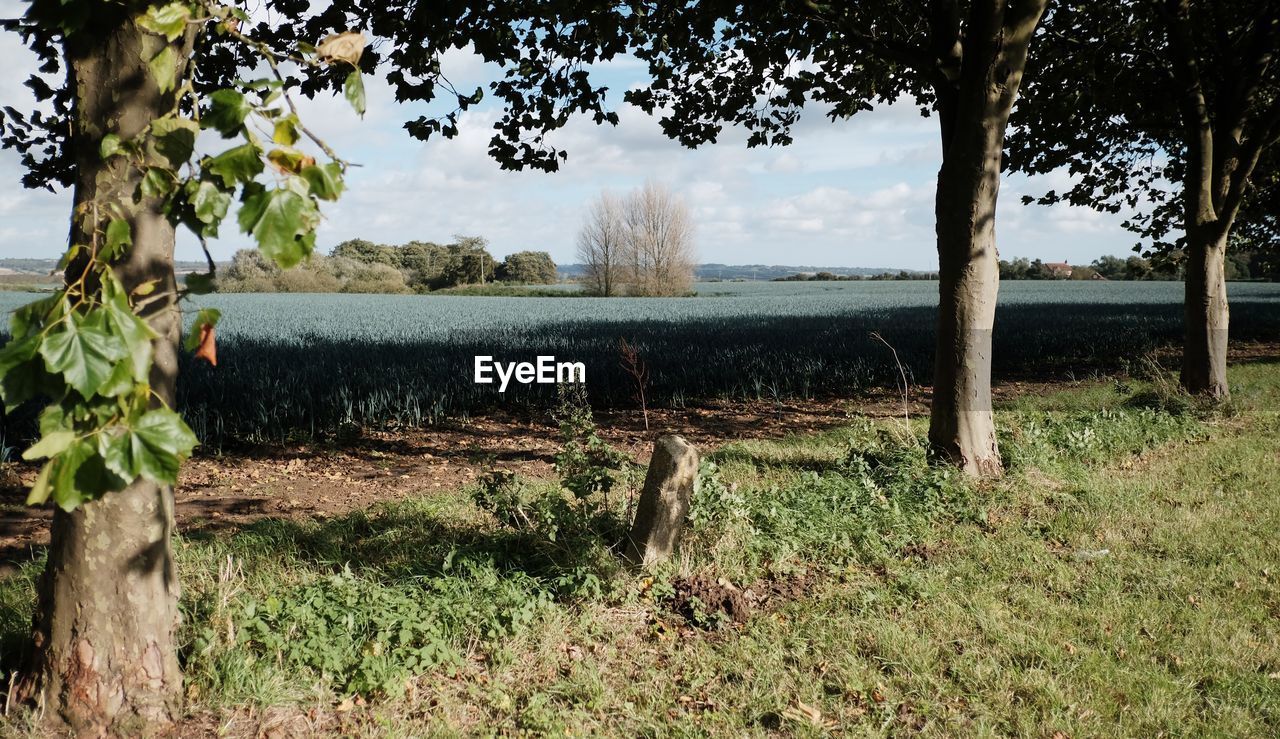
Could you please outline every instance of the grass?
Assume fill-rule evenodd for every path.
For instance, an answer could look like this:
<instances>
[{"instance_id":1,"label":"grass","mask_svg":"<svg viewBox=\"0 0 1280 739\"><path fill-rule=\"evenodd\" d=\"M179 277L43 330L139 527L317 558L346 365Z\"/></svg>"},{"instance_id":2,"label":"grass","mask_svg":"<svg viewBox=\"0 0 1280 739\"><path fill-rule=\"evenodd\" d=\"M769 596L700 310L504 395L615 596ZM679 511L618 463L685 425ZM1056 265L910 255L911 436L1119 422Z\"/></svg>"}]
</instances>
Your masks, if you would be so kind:
<instances>
[{"instance_id":1,"label":"grass","mask_svg":"<svg viewBox=\"0 0 1280 739\"><path fill-rule=\"evenodd\" d=\"M1280 732L1280 488L1279 364L1233 367L1238 405L1227 415L1206 416L1160 392L1160 382L1090 383L1043 399L1025 398L1000 409L1001 443L1010 471L1001 482L976 487L928 463L919 422L853 420L846 428L774 441L732 443L709 456L681 558L648 578L620 569L611 550L628 496L563 500L552 484L511 480L536 525L504 525L478 494L434 495L311 524L266 520L233 535L187 538L178 545L184 581L184 655L192 714L237 712L260 718L283 706L301 716L318 705L326 732L382 736L509 732L664 736L764 734L1114 736L1200 735L1273 736ZM670 597L695 576L775 595L739 624L714 610L680 616ZM13 649L29 616L35 562L0 585L0 648Z\"/></svg>"}]
</instances>

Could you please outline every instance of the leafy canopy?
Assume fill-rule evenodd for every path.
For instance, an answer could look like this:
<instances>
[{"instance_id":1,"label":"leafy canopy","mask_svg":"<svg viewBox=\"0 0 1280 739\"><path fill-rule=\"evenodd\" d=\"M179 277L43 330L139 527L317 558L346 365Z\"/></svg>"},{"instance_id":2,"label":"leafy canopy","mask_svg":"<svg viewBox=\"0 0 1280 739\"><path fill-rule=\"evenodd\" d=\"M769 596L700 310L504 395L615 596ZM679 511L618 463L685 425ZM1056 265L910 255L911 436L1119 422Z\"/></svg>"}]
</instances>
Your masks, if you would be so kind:
<instances>
[{"instance_id":1,"label":"leafy canopy","mask_svg":"<svg viewBox=\"0 0 1280 739\"><path fill-rule=\"evenodd\" d=\"M1113 213L1134 213L1124 224L1141 238L1139 246L1165 254L1183 246L1188 195L1199 185L1198 162L1203 160L1210 171L1212 217L1229 223L1237 208L1257 212L1248 202L1258 194L1249 188L1250 161L1280 136L1280 76L1271 60L1280 44L1280 7L1265 0L1128 0L1121 2L1059 1L1044 24L1037 53L1027 68L1026 97L1035 103L1018 109L1011 120L1008 165L1019 171L1044 174L1064 167L1073 176L1070 187L1025 200L1046 204L1065 202ZM1265 157L1257 176L1274 167Z\"/></svg>"},{"instance_id":2,"label":"leafy canopy","mask_svg":"<svg viewBox=\"0 0 1280 739\"><path fill-rule=\"evenodd\" d=\"M23 18L5 24L20 33L45 61L40 73L47 76L59 70L55 49L94 44L98 35L130 23L145 37L147 81L171 109L153 118L136 134L110 129L118 120L91 120L72 103L72 89L48 85L38 73L28 84L38 96L76 122L56 132L39 113L24 115L5 107L3 145L18 150L28 168L26 184L49 186L70 181L77 148L97 157L98 182L132 183L132 193L99 185L87 201L77 203L75 236L61 262L68 275L64 288L15 312L10 323L10 340L0 351L0 395L7 410L36 399L50 401L40 417L40 437L23 455L28 460L46 460L28 497L30 505L51 499L65 511L142 478L161 484L174 485L180 465L198 443L192 431L152 388L153 342L160 338L143 317L150 303L182 297L158 291L164 275L127 290L116 270L133 246L132 213L153 207L203 240L216 235L233 202L239 200L238 224L278 266L294 265L311 254L321 201L335 200L342 191L346 165L301 125L278 66L283 59L238 31L248 17L241 11L209 0L160 4L36 1ZM212 90L198 90L190 57L189 28L199 35L216 34L256 53L274 74ZM345 67L346 79L358 81L361 73L349 63L320 62L314 51L287 57L303 67ZM194 335L205 335L218 320L217 311L201 311ZM330 159L322 164L301 147L301 132ZM188 281L188 293L211 283L211 275Z\"/></svg>"}]
</instances>

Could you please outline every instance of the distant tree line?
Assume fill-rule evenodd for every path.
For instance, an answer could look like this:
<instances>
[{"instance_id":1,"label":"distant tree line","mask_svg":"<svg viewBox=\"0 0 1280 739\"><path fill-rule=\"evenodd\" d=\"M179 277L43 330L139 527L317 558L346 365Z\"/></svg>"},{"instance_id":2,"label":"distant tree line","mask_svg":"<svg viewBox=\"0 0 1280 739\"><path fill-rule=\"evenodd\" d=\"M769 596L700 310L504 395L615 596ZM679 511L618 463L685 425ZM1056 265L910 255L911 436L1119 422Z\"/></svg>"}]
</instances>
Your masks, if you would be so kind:
<instances>
[{"instance_id":1,"label":"distant tree line","mask_svg":"<svg viewBox=\"0 0 1280 739\"><path fill-rule=\"evenodd\" d=\"M515 284L552 284L557 282L556 265L547 252L517 251L500 262L489 253L487 241L481 237L457 236L454 243L443 245L430 242L413 241L399 246L377 244L361 239L348 240L337 245L329 256L315 255L297 267L282 271L255 250L239 250L216 282L220 292L282 292L421 293L465 285L499 282Z\"/></svg>"},{"instance_id":2,"label":"distant tree line","mask_svg":"<svg viewBox=\"0 0 1280 739\"><path fill-rule=\"evenodd\" d=\"M999 266L1000 280L1095 280L1100 279L1126 281L1176 281L1185 279L1185 263L1177 252L1148 258L1135 255L1125 258L1109 255L1100 257L1088 265L1070 265L1066 263L1046 263L1039 259L1031 260L1020 258L1009 261L1001 260ZM1236 250L1226 255L1224 267L1226 280L1274 280L1280 277L1275 264L1263 258L1263 253Z\"/></svg>"},{"instance_id":3,"label":"distant tree line","mask_svg":"<svg viewBox=\"0 0 1280 739\"><path fill-rule=\"evenodd\" d=\"M938 280L937 272L898 270L900 271L867 275L853 274L849 275L832 273L828 271L821 271L814 273L798 273L781 277L772 278L772 281L781 282L812 281L818 282L837 281L923 281Z\"/></svg>"},{"instance_id":4,"label":"distant tree line","mask_svg":"<svg viewBox=\"0 0 1280 739\"><path fill-rule=\"evenodd\" d=\"M1054 263L1036 259L1019 258L999 261L1000 280L1071 280L1172 281L1184 279L1184 266L1177 253L1150 259L1134 255L1127 258L1108 255L1098 258L1088 265L1071 265L1065 262ZM1274 250L1248 251L1238 249L1225 256L1226 280L1259 280L1272 281L1280 279L1280 260L1273 258ZM821 271L813 273L797 273L771 279L778 282L812 281L816 282L938 280L938 272L902 271L870 275L850 275Z\"/></svg>"}]
</instances>

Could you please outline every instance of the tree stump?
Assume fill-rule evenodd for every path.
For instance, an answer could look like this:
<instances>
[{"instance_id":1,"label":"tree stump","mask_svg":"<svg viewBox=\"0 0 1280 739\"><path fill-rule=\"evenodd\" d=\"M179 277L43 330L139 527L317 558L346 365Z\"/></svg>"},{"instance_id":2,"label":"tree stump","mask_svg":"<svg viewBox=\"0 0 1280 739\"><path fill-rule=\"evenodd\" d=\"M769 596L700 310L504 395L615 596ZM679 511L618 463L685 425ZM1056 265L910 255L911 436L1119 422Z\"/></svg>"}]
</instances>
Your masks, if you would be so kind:
<instances>
[{"instance_id":1,"label":"tree stump","mask_svg":"<svg viewBox=\"0 0 1280 739\"><path fill-rule=\"evenodd\" d=\"M647 568L666 560L674 553L682 534L699 468L699 456L696 449L678 435L664 435L657 440L628 537L626 556L631 563Z\"/></svg>"}]
</instances>

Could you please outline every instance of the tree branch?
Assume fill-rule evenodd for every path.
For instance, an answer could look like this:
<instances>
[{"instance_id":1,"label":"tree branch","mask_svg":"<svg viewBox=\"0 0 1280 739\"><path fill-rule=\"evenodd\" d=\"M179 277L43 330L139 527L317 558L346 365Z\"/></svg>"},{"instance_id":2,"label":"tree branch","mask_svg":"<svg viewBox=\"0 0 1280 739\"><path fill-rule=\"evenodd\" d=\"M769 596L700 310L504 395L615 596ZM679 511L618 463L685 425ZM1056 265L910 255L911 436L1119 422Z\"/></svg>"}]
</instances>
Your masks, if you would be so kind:
<instances>
[{"instance_id":1,"label":"tree branch","mask_svg":"<svg viewBox=\"0 0 1280 739\"><path fill-rule=\"evenodd\" d=\"M803 0L803 5L807 10L806 17L829 27L846 38L854 40L867 52L905 65L919 71L927 71L932 64L927 49L899 40L869 34L842 22L832 14L830 6L822 5L812 0Z\"/></svg>"},{"instance_id":2,"label":"tree branch","mask_svg":"<svg viewBox=\"0 0 1280 739\"><path fill-rule=\"evenodd\" d=\"M1214 201L1212 193L1213 171L1213 127L1203 87L1191 29L1189 13L1189 0L1167 0L1164 7L1170 43L1171 60L1178 89L1178 106L1182 115L1184 127L1184 140L1188 153L1186 193L1186 216L1190 223L1214 218Z\"/></svg>"},{"instance_id":3,"label":"tree branch","mask_svg":"<svg viewBox=\"0 0 1280 739\"><path fill-rule=\"evenodd\" d=\"M1220 219L1229 228L1240 209L1253 172L1265 149L1280 140L1280 97L1270 105L1265 116L1265 122L1254 135L1248 137L1241 146L1237 165L1230 174L1228 188L1223 200L1223 206L1219 215Z\"/></svg>"}]
</instances>

